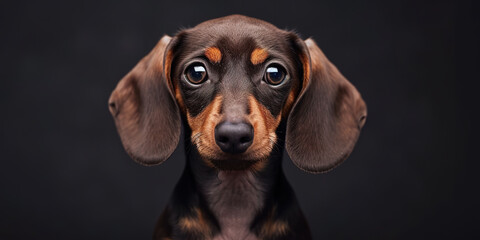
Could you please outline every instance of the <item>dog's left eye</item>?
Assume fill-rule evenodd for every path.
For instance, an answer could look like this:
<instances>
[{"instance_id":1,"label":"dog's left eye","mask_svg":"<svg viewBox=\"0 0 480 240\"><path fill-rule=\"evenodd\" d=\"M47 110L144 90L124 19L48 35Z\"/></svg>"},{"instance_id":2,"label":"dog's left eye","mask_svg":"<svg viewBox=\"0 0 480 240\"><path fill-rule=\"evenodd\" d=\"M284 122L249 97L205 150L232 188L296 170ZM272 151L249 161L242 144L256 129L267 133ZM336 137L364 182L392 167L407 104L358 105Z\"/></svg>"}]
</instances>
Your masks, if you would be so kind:
<instances>
[{"instance_id":1,"label":"dog's left eye","mask_svg":"<svg viewBox=\"0 0 480 240\"><path fill-rule=\"evenodd\" d=\"M270 66L266 69L265 76L265 81L270 84L273 85L277 85L283 82L286 76L286 72L284 68L279 65L275 64Z\"/></svg>"},{"instance_id":2,"label":"dog's left eye","mask_svg":"<svg viewBox=\"0 0 480 240\"><path fill-rule=\"evenodd\" d=\"M206 80L207 78L207 73L205 68L202 64L198 63L194 63L187 68L185 72L185 75L188 81L194 84L199 84Z\"/></svg>"}]
</instances>

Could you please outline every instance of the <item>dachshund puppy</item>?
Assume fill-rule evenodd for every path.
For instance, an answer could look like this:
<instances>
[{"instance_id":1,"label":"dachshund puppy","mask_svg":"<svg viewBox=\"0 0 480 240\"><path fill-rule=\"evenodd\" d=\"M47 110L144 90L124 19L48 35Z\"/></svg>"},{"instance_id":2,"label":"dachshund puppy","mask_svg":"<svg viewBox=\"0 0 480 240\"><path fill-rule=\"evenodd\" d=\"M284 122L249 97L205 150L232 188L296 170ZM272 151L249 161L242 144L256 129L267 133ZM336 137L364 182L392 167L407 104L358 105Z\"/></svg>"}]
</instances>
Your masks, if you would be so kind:
<instances>
[{"instance_id":1,"label":"dachshund puppy","mask_svg":"<svg viewBox=\"0 0 480 240\"><path fill-rule=\"evenodd\" d=\"M355 88L326 57L311 38L304 41L294 33L282 30L266 22L244 16L234 15L204 22L191 29L183 30L173 37L164 36L150 53L145 57L120 81L109 100L109 107L124 147L131 158L144 165L160 164L170 156L178 144L183 122L187 163L170 201L158 221L153 239L213 239L244 240L311 239L309 228L291 187L284 176L281 161L284 147L296 166L310 173L318 173L330 170L346 159L353 149L366 118L366 105Z\"/></svg>"}]
</instances>

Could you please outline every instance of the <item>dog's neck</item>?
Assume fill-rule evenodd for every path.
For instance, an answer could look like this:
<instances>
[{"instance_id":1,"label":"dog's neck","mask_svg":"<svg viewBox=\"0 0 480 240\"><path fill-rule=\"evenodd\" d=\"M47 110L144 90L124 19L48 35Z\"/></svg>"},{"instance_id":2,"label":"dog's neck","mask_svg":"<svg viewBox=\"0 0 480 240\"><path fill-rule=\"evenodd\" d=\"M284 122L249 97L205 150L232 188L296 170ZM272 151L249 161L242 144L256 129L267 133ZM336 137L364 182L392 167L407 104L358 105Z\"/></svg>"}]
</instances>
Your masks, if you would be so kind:
<instances>
[{"instance_id":1,"label":"dog's neck","mask_svg":"<svg viewBox=\"0 0 480 240\"><path fill-rule=\"evenodd\" d=\"M266 197L276 183L278 174L282 174L281 164L283 148L283 144L279 144L270 155L265 167L259 171L251 170L238 170L232 171L215 169L207 165L204 159L199 156L197 151L188 151L187 161L198 188L200 196L204 198L206 204L219 224L221 234L213 239L256 239L250 231L250 228L256 216L265 206Z\"/></svg>"},{"instance_id":2,"label":"dog's neck","mask_svg":"<svg viewBox=\"0 0 480 240\"><path fill-rule=\"evenodd\" d=\"M209 182L201 183L203 191L205 195L207 203L220 225L221 233L218 239L234 239L242 235L241 239L245 239L250 233L250 226L257 212L263 208L265 195L264 188L253 172L247 171L236 171L228 172L219 170L217 179L213 179Z\"/></svg>"}]
</instances>

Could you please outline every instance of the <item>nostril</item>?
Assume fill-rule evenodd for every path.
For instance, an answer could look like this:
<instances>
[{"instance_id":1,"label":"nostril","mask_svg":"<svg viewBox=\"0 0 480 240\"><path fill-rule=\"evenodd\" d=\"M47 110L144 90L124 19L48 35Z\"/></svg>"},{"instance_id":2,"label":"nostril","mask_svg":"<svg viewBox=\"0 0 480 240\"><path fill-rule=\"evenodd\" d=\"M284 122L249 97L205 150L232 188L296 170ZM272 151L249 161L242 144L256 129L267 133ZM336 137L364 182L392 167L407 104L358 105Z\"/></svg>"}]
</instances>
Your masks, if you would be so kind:
<instances>
[{"instance_id":1,"label":"nostril","mask_svg":"<svg viewBox=\"0 0 480 240\"><path fill-rule=\"evenodd\" d=\"M223 136L219 136L218 141L222 143L227 143L229 140L227 137Z\"/></svg>"},{"instance_id":2,"label":"nostril","mask_svg":"<svg viewBox=\"0 0 480 240\"><path fill-rule=\"evenodd\" d=\"M244 136L240 138L240 143L247 143L251 141L252 140L250 136Z\"/></svg>"}]
</instances>

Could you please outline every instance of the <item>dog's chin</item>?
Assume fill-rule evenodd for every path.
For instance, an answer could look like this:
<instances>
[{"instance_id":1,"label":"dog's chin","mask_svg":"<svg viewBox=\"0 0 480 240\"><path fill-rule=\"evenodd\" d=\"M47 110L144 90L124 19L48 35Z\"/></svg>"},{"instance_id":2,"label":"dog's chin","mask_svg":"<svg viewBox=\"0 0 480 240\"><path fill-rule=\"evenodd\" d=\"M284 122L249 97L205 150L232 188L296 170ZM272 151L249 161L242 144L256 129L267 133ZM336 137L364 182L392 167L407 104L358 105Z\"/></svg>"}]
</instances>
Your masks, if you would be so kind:
<instances>
[{"instance_id":1,"label":"dog's chin","mask_svg":"<svg viewBox=\"0 0 480 240\"><path fill-rule=\"evenodd\" d=\"M225 171L237 171L248 170L253 169L254 165L260 161L258 160L254 160L234 159L229 159L227 160L211 160L211 162L217 169Z\"/></svg>"}]
</instances>

